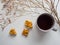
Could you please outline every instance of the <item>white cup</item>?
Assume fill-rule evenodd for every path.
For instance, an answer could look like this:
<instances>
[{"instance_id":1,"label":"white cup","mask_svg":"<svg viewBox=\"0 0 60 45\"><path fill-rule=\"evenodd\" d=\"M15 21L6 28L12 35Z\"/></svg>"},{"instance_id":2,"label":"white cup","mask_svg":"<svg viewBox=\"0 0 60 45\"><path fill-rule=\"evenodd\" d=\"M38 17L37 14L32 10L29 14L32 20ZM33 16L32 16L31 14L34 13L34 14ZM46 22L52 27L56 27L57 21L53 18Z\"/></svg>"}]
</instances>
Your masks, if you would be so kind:
<instances>
[{"instance_id":1,"label":"white cup","mask_svg":"<svg viewBox=\"0 0 60 45\"><path fill-rule=\"evenodd\" d=\"M36 24L39 30L45 32L47 32L51 30L57 31L54 29L53 28L55 24L55 19L54 18L51 14L45 13L44 13L40 15L39 15L37 19ZM37 22L40 16L45 14L45 15L49 15L53 20L53 23L51 27L52 28L50 28L46 30L43 29L39 27Z\"/></svg>"}]
</instances>

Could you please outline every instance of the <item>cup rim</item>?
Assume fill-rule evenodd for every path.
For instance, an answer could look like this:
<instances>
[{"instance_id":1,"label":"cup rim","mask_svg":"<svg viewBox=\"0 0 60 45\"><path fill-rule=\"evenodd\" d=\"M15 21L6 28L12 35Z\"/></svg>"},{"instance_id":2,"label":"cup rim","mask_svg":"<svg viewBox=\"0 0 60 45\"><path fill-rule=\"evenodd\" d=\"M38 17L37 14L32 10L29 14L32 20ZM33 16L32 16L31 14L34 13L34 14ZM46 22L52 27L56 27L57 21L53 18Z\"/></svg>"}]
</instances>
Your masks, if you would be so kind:
<instances>
[{"instance_id":1,"label":"cup rim","mask_svg":"<svg viewBox=\"0 0 60 45\"><path fill-rule=\"evenodd\" d=\"M38 26L37 22L36 20L36 24L39 30L45 32L51 31L49 30L52 29L55 23L55 19L54 18L51 14L47 13L42 13L42 14L37 17L37 21L39 17L40 16L43 14L47 14L51 16L53 18L54 22L54 23L51 28L50 28L46 30L42 29Z\"/></svg>"}]
</instances>

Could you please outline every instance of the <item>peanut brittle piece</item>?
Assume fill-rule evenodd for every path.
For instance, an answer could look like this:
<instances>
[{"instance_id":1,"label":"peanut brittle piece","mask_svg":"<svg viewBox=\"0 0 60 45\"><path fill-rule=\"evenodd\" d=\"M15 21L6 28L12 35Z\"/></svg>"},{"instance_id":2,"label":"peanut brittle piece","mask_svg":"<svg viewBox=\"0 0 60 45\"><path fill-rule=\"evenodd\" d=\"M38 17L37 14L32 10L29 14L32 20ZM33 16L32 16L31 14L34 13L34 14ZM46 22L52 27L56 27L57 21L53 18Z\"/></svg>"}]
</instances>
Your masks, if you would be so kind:
<instances>
[{"instance_id":1,"label":"peanut brittle piece","mask_svg":"<svg viewBox=\"0 0 60 45\"><path fill-rule=\"evenodd\" d=\"M22 35L27 36L28 36L29 32L29 30L25 29L24 29L22 33Z\"/></svg>"},{"instance_id":2,"label":"peanut brittle piece","mask_svg":"<svg viewBox=\"0 0 60 45\"><path fill-rule=\"evenodd\" d=\"M32 25L32 21L28 20L25 21L25 26L29 28L30 28L34 27Z\"/></svg>"},{"instance_id":3,"label":"peanut brittle piece","mask_svg":"<svg viewBox=\"0 0 60 45\"><path fill-rule=\"evenodd\" d=\"M16 35L17 34L15 30L16 29L11 29L9 33L11 35Z\"/></svg>"}]
</instances>

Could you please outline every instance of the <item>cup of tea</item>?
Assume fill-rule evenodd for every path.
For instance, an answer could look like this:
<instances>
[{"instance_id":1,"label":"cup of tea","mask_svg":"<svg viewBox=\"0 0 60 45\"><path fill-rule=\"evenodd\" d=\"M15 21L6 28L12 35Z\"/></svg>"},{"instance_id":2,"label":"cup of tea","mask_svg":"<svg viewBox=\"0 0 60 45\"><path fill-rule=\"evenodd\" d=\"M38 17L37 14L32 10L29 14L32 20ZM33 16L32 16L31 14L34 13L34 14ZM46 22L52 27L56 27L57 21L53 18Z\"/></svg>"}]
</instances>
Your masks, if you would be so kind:
<instances>
[{"instance_id":1,"label":"cup of tea","mask_svg":"<svg viewBox=\"0 0 60 45\"><path fill-rule=\"evenodd\" d=\"M38 16L37 20L36 24L37 22L37 26L39 29L40 30L44 32L47 32L51 30L49 29L52 29L55 23L54 17L50 14L46 13L41 14L40 16Z\"/></svg>"}]
</instances>

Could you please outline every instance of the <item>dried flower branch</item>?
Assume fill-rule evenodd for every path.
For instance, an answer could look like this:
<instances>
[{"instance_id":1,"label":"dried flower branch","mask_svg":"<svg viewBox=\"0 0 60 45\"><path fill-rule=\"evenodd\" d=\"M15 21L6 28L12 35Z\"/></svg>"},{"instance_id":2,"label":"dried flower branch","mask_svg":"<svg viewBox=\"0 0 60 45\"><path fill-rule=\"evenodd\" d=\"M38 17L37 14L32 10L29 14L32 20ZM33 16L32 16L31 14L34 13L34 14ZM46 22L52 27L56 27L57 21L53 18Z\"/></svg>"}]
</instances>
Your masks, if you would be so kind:
<instances>
[{"instance_id":1,"label":"dried flower branch","mask_svg":"<svg viewBox=\"0 0 60 45\"><path fill-rule=\"evenodd\" d=\"M57 4L55 5L55 2L56 0L41 0L41 1L38 1L38 0L2 0L2 3L4 3L3 8L2 10L5 11L5 14L0 14L6 16L4 17L4 21L3 22L4 22L4 24L0 24L1 27L4 29L8 24L12 23L12 21L11 18L13 18L14 20L16 20L16 18L21 16L24 15L25 12L30 12L31 13L32 12L32 13L40 14L40 12L33 11L31 8L39 8L42 9L47 12L47 13L52 14L59 25L60 26L60 21L58 16L57 8L60 1L60 0L59 0L56 2ZM30 9L30 11L24 8L26 8ZM19 12L19 14L16 13ZM0 22L2 21L0 20ZM48 5L46 6L46 5ZM49 6L47 7L47 6ZM5 18L6 17L6 18Z\"/></svg>"},{"instance_id":2,"label":"dried flower branch","mask_svg":"<svg viewBox=\"0 0 60 45\"><path fill-rule=\"evenodd\" d=\"M57 22L59 25L60 26L60 22L58 16L57 8L60 0L58 0L56 6L55 6L55 2L56 0L42 0L42 4L40 4L41 2L40 3L36 0L38 2L38 4L40 4L40 5L37 5L37 6L42 6L43 9L47 12L51 14L54 15L54 18L57 20ZM44 2L46 2L45 4L49 5L49 11L47 10L47 8L45 8ZM33 4L34 2L31 1ZM41 8L41 7L38 7ZM36 3L35 3L36 4ZM50 12L49 12L50 11Z\"/></svg>"}]
</instances>

